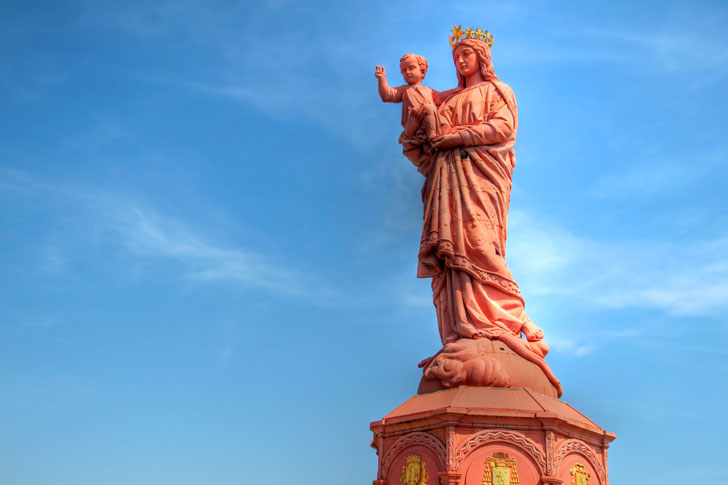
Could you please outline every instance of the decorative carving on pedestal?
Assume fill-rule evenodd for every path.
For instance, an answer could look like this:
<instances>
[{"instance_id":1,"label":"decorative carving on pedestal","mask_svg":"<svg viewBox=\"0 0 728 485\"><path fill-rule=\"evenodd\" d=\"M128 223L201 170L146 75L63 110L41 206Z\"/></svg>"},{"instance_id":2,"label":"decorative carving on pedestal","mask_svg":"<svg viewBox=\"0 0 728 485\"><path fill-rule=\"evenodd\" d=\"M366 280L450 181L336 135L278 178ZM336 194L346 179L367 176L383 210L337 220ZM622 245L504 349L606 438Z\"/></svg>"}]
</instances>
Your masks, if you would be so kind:
<instances>
[{"instance_id":1,"label":"decorative carving on pedestal","mask_svg":"<svg viewBox=\"0 0 728 485\"><path fill-rule=\"evenodd\" d=\"M559 464L565 456L572 452L576 452L580 453L589 460L592 465L599 475L602 483L607 483L607 478L606 473L595 454L586 444L579 440L571 439L563 443L558 452L556 459Z\"/></svg>"},{"instance_id":2,"label":"decorative carving on pedestal","mask_svg":"<svg viewBox=\"0 0 728 485\"><path fill-rule=\"evenodd\" d=\"M588 485L589 480L590 476L585 470L584 465L577 463L574 467L570 469L570 473L572 477L572 485Z\"/></svg>"},{"instance_id":3,"label":"decorative carving on pedestal","mask_svg":"<svg viewBox=\"0 0 728 485\"><path fill-rule=\"evenodd\" d=\"M400 480L402 485L426 485L427 483L428 476L425 463L420 456L415 454L407 457L406 462L402 469Z\"/></svg>"},{"instance_id":4,"label":"decorative carving on pedestal","mask_svg":"<svg viewBox=\"0 0 728 485\"><path fill-rule=\"evenodd\" d=\"M464 459L469 455L472 450L489 442L500 441L513 444L522 449L536 461L540 468L542 474L545 470L546 466L546 460L543 453L539 449L538 445L534 441L519 433L508 431L493 431L489 430L480 432L474 435L461 445L457 451L455 461L458 468Z\"/></svg>"},{"instance_id":5,"label":"decorative carving on pedestal","mask_svg":"<svg viewBox=\"0 0 728 485\"><path fill-rule=\"evenodd\" d=\"M501 458L495 457L487 457L485 461L485 468L482 481L483 485L520 485L518 476L515 458L509 458L507 457Z\"/></svg>"},{"instance_id":6,"label":"decorative carving on pedestal","mask_svg":"<svg viewBox=\"0 0 728 485\"><path fill-rule=\"evenodd\" d=\"M448 428L447 458L446 469L448 471L453 471L456 469L455 450L455 432L450 428Z\"/></svg>"},{"instance_id":7,"label":"decorative carving on pedestal","mask_svg":"<svg viewBox=\"0 0 728 485\"><path fill-rule=\"evenodd\" d=\"M616 436L606 431L564 402L524 389L460 388L413 396L382 419L370 424L377 443L381 443L377 485L400 485L400 471L406 457L418 454L427 465L429 485L491 485L510 485L516 483L515 478L524 485L585 485L594 484L607 485L605 448ZM517 463L517 473L506 472L503 466L494 468L489 461L490 475L484 474L485 461L488 456L502 460L513 458ZM569 472L577 463L584 465L585 472L592 475L588 482L575 484ZM540 413L533 413L538 408L545 410Z\"/></svg>"},{"instance_id":8,"label":"decorative carving on pedestal","mask_svg":"<svg viewBox=\"0 0 728 485\"><path fill-rule=\"evenodd\" d=\"M445 458L446 452L445 447L442 442L430 434L422 432L414 432L403 437L396 441L387 451L382 461L381 472L381 478L386 477L393 461L398 454L406 447L414 445L422 445L432 450L438 456L442 468L445 469Z\"/></svg>"},{"instance_id":9,"label":"decorative carving on pedestal","mask_svg":"<svg viewBox=\"0 0 728 485\"><path fill-rule=\"evenodd\" d=\"M553 431L546 431L546 456L547 464L546 468L548 476L554 476L556 472L555 445L555 437Z\"/></svg>"}]
</instances>

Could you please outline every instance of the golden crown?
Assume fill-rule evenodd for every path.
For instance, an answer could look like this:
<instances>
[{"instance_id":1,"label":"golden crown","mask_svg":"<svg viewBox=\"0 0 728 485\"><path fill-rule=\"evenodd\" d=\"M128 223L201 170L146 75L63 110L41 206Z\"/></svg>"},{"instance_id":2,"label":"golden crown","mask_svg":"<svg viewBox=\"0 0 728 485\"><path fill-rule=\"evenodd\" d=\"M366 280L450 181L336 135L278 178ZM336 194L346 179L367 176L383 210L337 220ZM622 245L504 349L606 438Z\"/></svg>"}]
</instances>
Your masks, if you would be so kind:
<instances>
[{"instance_id":1,"label":"golden crown","mask_svg":"<svg viewBox=\"0 0 728 485\"><path fill-rule=\"evenodd\" d=\"M490 48L493 44L493 35L486 30L484 31L479 28L475 30L472 28L467 28L463 31L461 25L454 25L454 28L450 31L452 34L449 38L450 47L454 47L459 41L466 39L480 39L487 43Z\"/></svg>"}]
</instances>

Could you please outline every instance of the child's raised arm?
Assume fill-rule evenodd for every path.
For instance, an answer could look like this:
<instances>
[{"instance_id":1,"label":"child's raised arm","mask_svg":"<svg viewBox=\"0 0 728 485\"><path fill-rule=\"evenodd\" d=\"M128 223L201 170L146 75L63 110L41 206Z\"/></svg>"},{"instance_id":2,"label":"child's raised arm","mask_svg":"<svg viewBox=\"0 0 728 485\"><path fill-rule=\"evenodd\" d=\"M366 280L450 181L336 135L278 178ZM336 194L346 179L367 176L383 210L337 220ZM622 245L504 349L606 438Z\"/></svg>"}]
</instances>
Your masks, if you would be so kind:
<instances>
[{"instance_id":1,"label":"child's raised arm","mask_svg":"<svg viewBox=\"0 0 728 485\"><path fill-rule=\"evenodd\" d=\"M378 86L379 94L383 102L388 102L397 103L402 102L402 96L403 90L396 88L391 88L388 84L386 78L386 72L383 66L376 66L375 76L378 80Z\"/></svg>"}]
</instances>

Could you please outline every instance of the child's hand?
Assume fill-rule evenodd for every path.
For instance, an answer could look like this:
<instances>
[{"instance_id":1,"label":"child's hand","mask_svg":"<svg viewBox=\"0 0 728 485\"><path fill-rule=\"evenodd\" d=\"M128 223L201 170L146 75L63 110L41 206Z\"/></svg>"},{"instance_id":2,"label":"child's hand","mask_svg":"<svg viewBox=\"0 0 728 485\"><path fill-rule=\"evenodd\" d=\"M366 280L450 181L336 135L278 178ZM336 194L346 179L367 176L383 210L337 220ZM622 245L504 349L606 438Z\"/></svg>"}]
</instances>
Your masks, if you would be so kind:
<instances>
[{"instance_id":1,"label":"child's hand","mask_svg":"<svg viewBox=\"0 0 728 485\"><path fill-rule=\"evenodd\" d=\"M386 77L386 73L384 67L380 66L376 66L375 76L379 79L385 79Z\"/></svg>"},{"instance_id":2,"label":"child's hand","mask_svg":"<svg viewBox=\"0 0 728 485\"><path fill-rule=\"evenodd\" d=\"M432 145L434 148L438 148L445 149L452 148L464 145L462 137L456 133L452 133L436 137L431 140Z\"/></svg>"}]
</instances>

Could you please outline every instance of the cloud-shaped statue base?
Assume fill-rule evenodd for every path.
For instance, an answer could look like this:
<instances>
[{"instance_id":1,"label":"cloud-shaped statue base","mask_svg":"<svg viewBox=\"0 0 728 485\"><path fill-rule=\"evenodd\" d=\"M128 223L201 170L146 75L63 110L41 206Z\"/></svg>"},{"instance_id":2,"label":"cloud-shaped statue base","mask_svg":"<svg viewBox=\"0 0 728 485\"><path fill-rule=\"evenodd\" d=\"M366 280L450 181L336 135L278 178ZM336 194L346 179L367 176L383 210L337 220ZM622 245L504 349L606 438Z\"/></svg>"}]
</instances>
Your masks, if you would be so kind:
<instances>
[{"instance_id":1,"label":"cloud-shaped statue base","mask_svg":"<svg viewBox=\"0 0 728 485\"><path fill-rule=\"evenodd\" d=\"M555 385L541 366L536 364L541 358L530 361L515 352L503 341L484 338L476 339L462 338L456 341L448 343L434 356L424 360L419 365L423 370L423 376L419 384L418 395L461 386L483 387L528 388L545 395L556 398L560 397L561 393L560 385Z\"/></svg>"}]
</instances>

